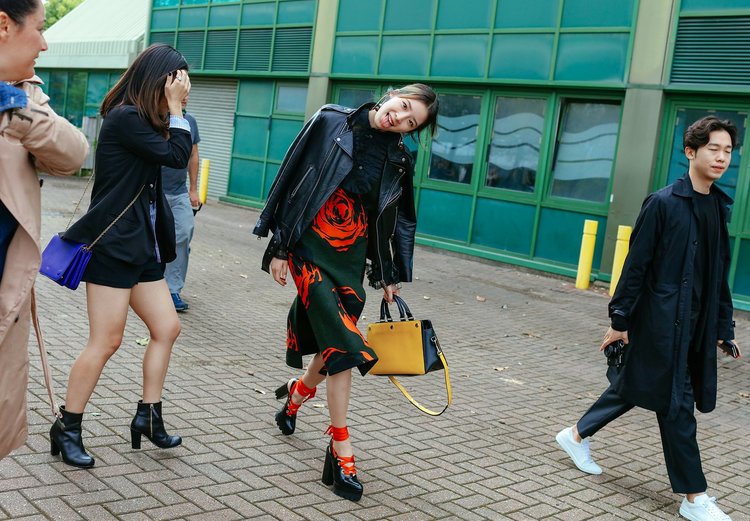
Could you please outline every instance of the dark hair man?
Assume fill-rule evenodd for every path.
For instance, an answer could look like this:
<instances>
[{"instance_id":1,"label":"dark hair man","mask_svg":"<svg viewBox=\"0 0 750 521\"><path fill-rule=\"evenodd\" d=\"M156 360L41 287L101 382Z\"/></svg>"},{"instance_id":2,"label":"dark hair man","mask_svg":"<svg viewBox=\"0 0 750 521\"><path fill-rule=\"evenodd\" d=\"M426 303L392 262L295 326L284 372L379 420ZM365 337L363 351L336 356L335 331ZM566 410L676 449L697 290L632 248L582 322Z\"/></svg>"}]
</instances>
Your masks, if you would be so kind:
<instances>
[{"instance_id":1,"label":"dark hair man","mask_svg":"<svg viewBox=\"0 0 750 521\"><path fill-rule=\"evenodd\" d=\"M603 470L590 458L588 437L635 406L655 411L659 425L667 470L673 491L685 495L679 511L684 518L694 521L731 520L706 493L707 484L702 469L696 434L694 407L705 413L715 409L717 379L716 344L734 347L736 357L741 356L734 339L733 309L727 278L730 262L727 216L732 199L715 185L728 168L737 138L737 128L730 122L711 116L696 121L685 132L683 140L685 154L689 161L689 172L677 181L647 197L635 224L621 278L609 306L610 325L599 350L619 340L625 343L622 366L608 369L609 387L574 426L562 430L555 438L581 471L599 475Z\"/></svg>"}]
</instances>

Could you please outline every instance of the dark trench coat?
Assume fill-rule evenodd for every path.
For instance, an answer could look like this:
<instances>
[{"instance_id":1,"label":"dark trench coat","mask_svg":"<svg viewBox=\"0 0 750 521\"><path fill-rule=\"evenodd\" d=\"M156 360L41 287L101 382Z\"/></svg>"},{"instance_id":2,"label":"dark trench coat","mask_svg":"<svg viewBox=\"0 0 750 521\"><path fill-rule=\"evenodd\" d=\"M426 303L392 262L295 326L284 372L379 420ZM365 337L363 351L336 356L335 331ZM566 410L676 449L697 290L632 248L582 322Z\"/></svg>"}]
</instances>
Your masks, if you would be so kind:
<instances>
[{"instance_id":1,"label":"dark trench coat","mask_svg":"<svg viewBox=\"0 0 750 521\"><path fill-rule=\"evenodd\" d=\"M628 402L673 418L683 397L686 371L690 372L697 410L705 413L715 409L717 385L716 340L734 338L733 308L727 280L730 261L728 230L726 226L731 198L714 185L710 189L720 199L718 251L713 252L712 272L705 274L708 291L705 302L706 326L699 351L691 350L690 327L695 253L698 246L697 236L698 222L693 207L693 189L689 176L685 175L672 184L648 196L644 202L631 236L630 247L616 291L609 305L609 315L618 314L627 318L630 344L626 347L624 365L618 372L610 371L608 377L619 396Z\"/></svg>"}]
</instances>

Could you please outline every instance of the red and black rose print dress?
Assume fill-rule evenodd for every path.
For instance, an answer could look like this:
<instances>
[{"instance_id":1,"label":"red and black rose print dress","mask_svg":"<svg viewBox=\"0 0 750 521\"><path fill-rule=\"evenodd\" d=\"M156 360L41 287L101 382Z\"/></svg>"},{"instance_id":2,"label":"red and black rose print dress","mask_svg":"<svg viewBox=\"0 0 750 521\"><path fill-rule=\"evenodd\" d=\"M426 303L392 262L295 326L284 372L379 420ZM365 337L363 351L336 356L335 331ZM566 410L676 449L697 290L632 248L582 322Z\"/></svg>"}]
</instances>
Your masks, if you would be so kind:
<instances>
[{"instance_id":1,"label":"red and black rose print dress","mask_svg":"<svg viewBox=\"0 0 750 521\"><path fill-rule=\"evenodd\" d=\"M397 134L380 132L370 129L366 109L354 122L354 166L352 171L317 213L310 227L306 230L289 255L289 266L298 294L288 314L286 362L290 367L303 368L302 355L321 353L327 375L357 367L364 376L378 359L357 327L365 302L365 291L363 285L368 239L368 213L375 209L388 145L394 139L399 139Z\"/></svg>"},{"instance_id":2,"label":"red and black rose print dress","mask_svg":"<svg viewBox=\"0 0 750 521\"><path fill-rule=\"evenodd\" d=\"M365 293L362 282L364 271L368 232L367 212L359 198L350 194L338 187L318 213L309 229L305 232L289 257L289 269L299 293L291 307L288 317L287 332L287 364L302 369L302 355L321 353L327 373L332 374L358 366L364 376L377 359L356 325L365 303Z\"/></svg>"}]
</instances>

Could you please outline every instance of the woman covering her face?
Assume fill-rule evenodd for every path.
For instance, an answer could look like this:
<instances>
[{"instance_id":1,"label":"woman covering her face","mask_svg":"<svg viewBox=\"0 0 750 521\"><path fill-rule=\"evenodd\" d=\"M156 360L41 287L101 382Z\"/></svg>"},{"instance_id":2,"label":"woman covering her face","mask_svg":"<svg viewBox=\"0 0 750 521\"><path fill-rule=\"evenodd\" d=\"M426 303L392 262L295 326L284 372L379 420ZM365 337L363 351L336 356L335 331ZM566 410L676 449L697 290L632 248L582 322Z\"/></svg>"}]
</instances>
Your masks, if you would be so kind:
<instances>
[{"instance_id":1,"label":"woman covering her face","mask_svg":"<svg viewBox=\"0 0 750 521\"><path fill-rule=\"evenodd\" d=\"M437 96L431 88L422 84L413 84L388 92L377 104L369 103L355 109L332 105L323 106L305 126L287 152L254 231L259 236L273 235L263 260L263 269L270 272L277 283L285 287L290 272L298 291L287 318L287 365L302 369L302 355L313 355L305 373L276 390L277 398L286 397L286 403L276 415L276 423L284 435L295 432L297 412L302 403L315 395L317 386L325 380L331 424L327 432L333 436L326 452L322 481L341 497L356 501L361 498L363 487L357 476L346 420L351 388L351 371L355 366L364 376L378 360L356 326L365 302L363 279L369 259L368 278L373 287L383 289L385 300L392 302L400 283L412 280L412 261L416 223L412 182L413 169L412 158L402 143L402 134L415 133L428 126L434 131L438 108Z\"/></svg>"},{"instance_id":2,"label":"woman covering her face","mask_svg":"<svg viewBox=\"0 0 750 521\"><path fill-rule=\"evenodd\" d=\"M41 81L34 74L35 59L48 48L42 33L46 13L40 0L0 0L0 459L24 443L27 435L26 404L28 373L27 343L29 334L31 293L41 260L40 241L41 208L39 171L54 175L71 175L79 169L88 151L88 145L83 134L65 119L57 115L48 105L49 99L40 88Z\"/></svg>"},{"instance_id":3,"label":"woman covering her face","mask_svg":"<svg viewBox=\"0 0 750 521\"><path fill-rule=\"evenodd\" d=\"M167 434L162 415L162 392L173 344L180 332L180 323L163 275L165 264L175 258L175 229L171 211L162 190L161 167L186 168L192 149L189 123L182 116L182 100L189 94L190 82L184 57L170 46L156 43L142 52L106 96L100 110L104 120L99 134L95 165L96 174L89 208L85 215L64 233L63 239L88 244L104 233L92 248L92 256L81 279L85 281L89 326L88 342L71 369L62 419L55 422L50 431L52 455L60 453L65 464L81 467L92 467L95 460L84 449L81 431L82 414L106 363L122 342L129 306L149 328L150 340L144 355L142 400L135 404L136 414L130 425L132 448L140 448L142 435L161 448L175 447L181 443L181 437Z\"/></svg>"}]
</instances>

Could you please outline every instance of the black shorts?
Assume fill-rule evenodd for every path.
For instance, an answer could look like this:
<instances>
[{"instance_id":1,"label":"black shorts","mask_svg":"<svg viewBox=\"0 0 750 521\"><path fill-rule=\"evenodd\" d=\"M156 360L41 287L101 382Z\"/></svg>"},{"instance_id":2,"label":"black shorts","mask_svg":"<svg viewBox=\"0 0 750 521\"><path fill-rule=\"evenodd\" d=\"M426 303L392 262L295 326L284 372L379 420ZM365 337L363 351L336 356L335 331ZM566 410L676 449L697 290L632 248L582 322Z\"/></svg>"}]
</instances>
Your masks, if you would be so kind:
<instances>
[{"instance_id":1,"label":"black shorts","mask_svg":"<svg viewBox=\"0 0 750 521\"><path fill-rule=\"evenodd\" d=\"M94 251L82 277L83 281L109 287L130 289L140 282L150 282L164 279L165 264L157 262L153 259L142 265L129 263L98 252Z\"/></svg>"}]
</instances>

